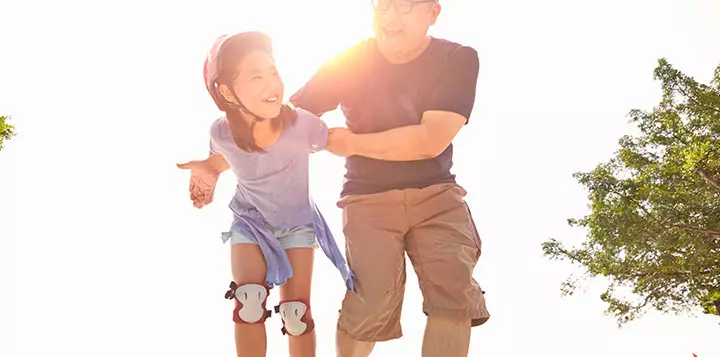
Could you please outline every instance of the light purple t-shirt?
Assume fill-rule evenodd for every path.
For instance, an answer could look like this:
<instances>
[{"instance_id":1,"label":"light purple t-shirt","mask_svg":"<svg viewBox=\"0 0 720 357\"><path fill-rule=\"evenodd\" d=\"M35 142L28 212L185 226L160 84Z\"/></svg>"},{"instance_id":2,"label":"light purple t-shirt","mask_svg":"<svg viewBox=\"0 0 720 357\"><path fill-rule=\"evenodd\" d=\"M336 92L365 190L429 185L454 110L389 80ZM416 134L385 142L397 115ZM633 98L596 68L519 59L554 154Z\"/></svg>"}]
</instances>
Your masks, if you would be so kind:
<instances>
[{"instance_id":1,"label":"light purple t-shirt","mask_svg":"<svg viewBox=\"0 0 720 357\"><path fill-rule=\"evenodd\" d=\"M247 209L256 208L274 229L289 229L313 224L313 208L309 193L309 154L324 149L327 143L328 129L325 123L312 113L298 108L297 120L294 124L284 128L280 137L274 145L265 149L266 153L247 152L237 147L232 137L226 117L219 118L212 124L210 134L210 149L213 153L222 154L237 177L236 192L229 206L236 216Z\"/></svg>"}]
</instances>

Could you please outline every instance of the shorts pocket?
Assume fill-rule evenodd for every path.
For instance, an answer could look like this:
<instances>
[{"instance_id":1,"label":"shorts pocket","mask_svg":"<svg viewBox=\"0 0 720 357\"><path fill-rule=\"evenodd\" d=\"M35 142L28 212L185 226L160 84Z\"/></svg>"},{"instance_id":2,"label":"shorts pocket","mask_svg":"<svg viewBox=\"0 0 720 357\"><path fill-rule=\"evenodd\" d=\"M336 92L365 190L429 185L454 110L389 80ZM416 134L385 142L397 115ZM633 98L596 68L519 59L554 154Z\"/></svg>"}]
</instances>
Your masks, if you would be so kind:
<instances>
[{"instance_id":1,"label":"shorts pocket","mask_svg":"<svg viewBox=\"0 0 720 357\"><path fill-rule=\"evenodd\" d=\"M482 250L482 241L480 236L469 206L467 203L464 203L467 211L470 228L473 236L473 240L477 248L476 259L477 260L480 258Z\"/></svg>"}]
</instances>

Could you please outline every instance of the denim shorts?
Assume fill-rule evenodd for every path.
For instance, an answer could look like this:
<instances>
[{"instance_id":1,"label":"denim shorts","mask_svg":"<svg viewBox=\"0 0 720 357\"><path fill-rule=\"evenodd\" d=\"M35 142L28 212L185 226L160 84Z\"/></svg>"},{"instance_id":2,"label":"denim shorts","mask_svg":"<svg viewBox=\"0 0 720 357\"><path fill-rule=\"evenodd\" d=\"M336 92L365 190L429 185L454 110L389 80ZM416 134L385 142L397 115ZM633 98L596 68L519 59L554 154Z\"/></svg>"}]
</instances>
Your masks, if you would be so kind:
<instances>
[{"instance_id":1,"label":"denim shorts","mask_svg":"<svg viewBox=\"0 0 720 357\"><path fill-rule=\"evenodd\" d=\"M275 230L274 233L284 249L303 248L311 248L315 249L319 247L313 227L301 226L296 228ZM246 236L242 233L234 230L229 233L231 235L229 240L231 245L238 244L258 244Z\"/></svg>"}]
</instances>

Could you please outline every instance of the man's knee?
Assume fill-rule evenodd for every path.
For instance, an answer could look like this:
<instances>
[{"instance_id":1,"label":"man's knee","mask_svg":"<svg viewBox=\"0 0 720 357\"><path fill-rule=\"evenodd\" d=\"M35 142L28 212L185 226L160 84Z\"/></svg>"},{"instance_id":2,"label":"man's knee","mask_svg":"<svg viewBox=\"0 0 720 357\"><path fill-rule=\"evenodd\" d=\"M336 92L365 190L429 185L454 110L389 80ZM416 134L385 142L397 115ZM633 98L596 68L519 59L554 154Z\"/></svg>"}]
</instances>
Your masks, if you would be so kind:
<instances>
[{"instance_id":1,"label":"man's knee","mask_svg":"<svg viewBox=\"0 0 720 357\"><path fill-rule=\"evenodd\" d=\"M271 311L266 309L266 303L269 293L269 289L267 285L263 284L243 284L239 285L231 281L230 288L225 294L225 299L231 299L235 301L235 307L233 311L233 321L238 324L251 324L264 323L267 318L271 316Z\"/></svg>"},{"instance_id":2,"label":"man's knee","mask_svg":"<svg viewBox=\"0 0 720 357\"><path fill-rule=\"evenodd\" d=\"M426 315L459 320L471 320L473 327L482 324L489 319L485 298L485 292L473 277L473 261L469 259L463 260L456 258L461 255L463 246L449 247L445 254L441 254L433 260L424 256L420 257L416 256L414 263L419 272L418 277L424 301L423 308ZM453 251L457 253L453 256L447 253Z\"/></svg>"},{"instance_id":3,"label":"man's knee","mask_svg":"<svg viewBox=\"0 0 720 357\"><path fill-rule=\"evenodd\" d=\"M485 304L484 292L473 276L474 270L481 253L482 243L468 206L463 200L464 190L456 185L439 185L421 193L426 199L417 199L422 203L415 208L415 215L424 223L412 229L406 242L408 255L416 271L424 299L423 310L427 315L460 320L471 320L474 326L484 323L489 317Z\"/></svg>"},{"instance_id":4,"label":"man's knee","mask_svg":"<svg viewBox=\"0 0 720 357\"><path fill-rule=\"evenodd\" d=\"M283 324L282 333L287 334L291 336L298 337L311 332L314 328L314 321L310 309L310 305L308 300L289 300L285 301L281 301L275 308L276 313L280 314Z\"/></svg>"},{"instance_id":5,"label":"man's knee","mask_svg":"<svg viewBox=\"0 0 720 357\"><path fill-rule=\"evenodd\" d=\"M424 302L423 305L423 310L426 316L448 321L470 321L470 326L478 326L484 324L490 317L486 304L484 292L474 279L470 282L462 284L456 282L438 287L427 288L428 284L424 284L426 287L423 291Z\"/></svg>"},{"instance_id":6,"label":"man's knee","mask_svg":"<svg viewBox=\"0 0 720 357\"><path fill-rule=\"evenodd\" d=\"M386 341L398 338L402 336L402 330L400 321L404 290L391 294L384 293L382 299L377 296L362 296L352 293L348 293L344 299L337 326L338 330L344 333L353 339L360 342L375 342Z\"/></svg>"}]
</instances>

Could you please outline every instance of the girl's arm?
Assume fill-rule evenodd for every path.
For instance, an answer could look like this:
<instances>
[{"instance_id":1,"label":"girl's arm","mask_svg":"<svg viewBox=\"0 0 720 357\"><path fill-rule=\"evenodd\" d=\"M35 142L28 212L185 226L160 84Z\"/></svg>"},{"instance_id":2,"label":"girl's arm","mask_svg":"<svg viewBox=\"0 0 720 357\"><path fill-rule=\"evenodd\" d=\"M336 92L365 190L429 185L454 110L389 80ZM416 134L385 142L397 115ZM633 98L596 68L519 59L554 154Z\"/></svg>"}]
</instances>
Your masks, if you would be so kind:
<instances>
[{"instance_id":1,"label":"girl's arm","mask_svg":"<svg viewBox=\"0 0 720 357\"><path fill-rule=\"evenodd\" d=\"M211 203L214 195L214 190L220 174L228 169L229 165L221 154L216 154L211 152L209 157L204 160L198 160L177 164L178 168L185 170L190 170L190 180L189 191L191 200L195 208L201 208Z\"/></svg>"},{"instance_id":2,"label":"girl's arm","mask_svg":"<svg viewBox=\"0 0 720 357\"><path fill-rule=\"evenodd\" d=\"M205 160L209 167L211 169L219 174L229 169L230 167L228 163L220 152L216 143L216 139L219 135L219 125L223 119L221 118L216 120L215 120L211 126L209 136L209 157Z\"/></svg>"},{"instance_id":3,"label":"girl's arm","mask_svg":"<svg viewBox=\"0 0 720 357\"><path fill-rule=\"evenodd\" d=\"M328 143L328 128L326 123L314 114L301 110L298 113L298 121L300 121L301 126L307 139L310 151L312 153L318 152L326 149L327 141Z\"/></svg>"},{"instance_id":4,"label":"girl's arm","mask_svg":"<svg viewBox=\"0 0 720 357\"><path fill-rule=\"evenodd\" d=\"M211 169L219 174L229 169L230 167L222 154L216 154L211 151L208 158L206 160Z\"/></svg>"}]
</instances>

